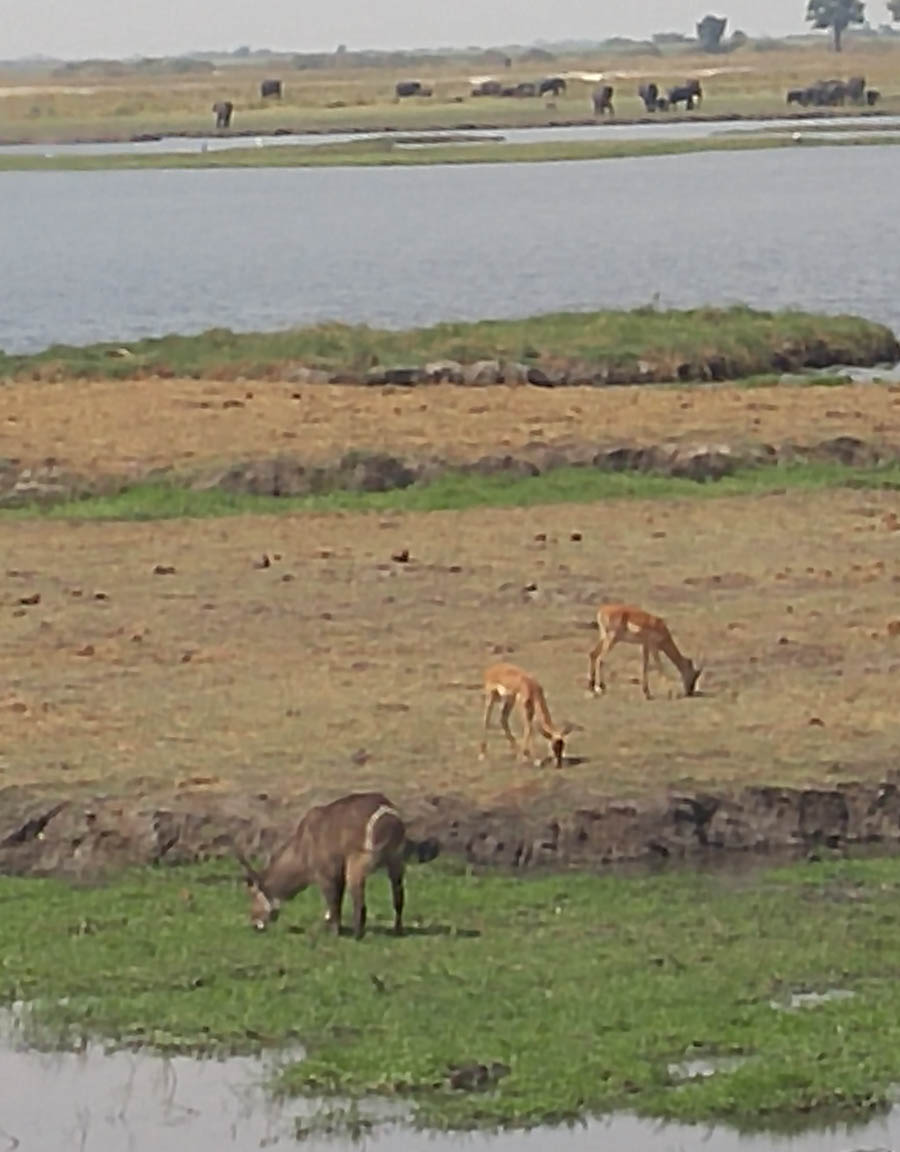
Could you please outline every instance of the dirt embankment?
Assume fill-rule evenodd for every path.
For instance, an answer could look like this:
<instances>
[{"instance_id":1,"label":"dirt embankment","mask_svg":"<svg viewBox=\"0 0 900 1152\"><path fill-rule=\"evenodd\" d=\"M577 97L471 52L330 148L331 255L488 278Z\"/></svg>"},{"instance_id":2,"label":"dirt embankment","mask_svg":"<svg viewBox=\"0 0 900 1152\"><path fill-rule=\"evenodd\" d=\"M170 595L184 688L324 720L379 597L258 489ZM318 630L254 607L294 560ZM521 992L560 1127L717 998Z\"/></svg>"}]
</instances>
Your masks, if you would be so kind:
<instances>
[{"instance_id":1,"label":"dirt embankment","mask_svg":"<svg viewBox=\"0 0 900 1152\"><path fill-rule=\"evenodd\" d=\"M332 489L386 490L433 478L448 470L533 475L564 465L714 478L750 464L822 458L860 466L896 459L900 451L900 385L766 386L559 388L488 386L471 389L446 383L423 388L357 387L276 381L248 386L229 381L177 379L146 381L13 382L3 388L5 420L0 426L0 504L113 491L151 480L269 494L301 494Z\"/></svg>"},{"instance_id":2,"label":"dirt embankment","mask_svg":"<svg viewBox=\"0 0 900 1152\"><path fill-rule=\"evenodd\" d=\"M339 491L380 492L407 488L418 482L431 482L447 474L503 475L511 477L535 477L565 467L585 467L607 472L630 472L682 478L701 482L716 481L745 469L768 465L829 461L852 467L867 467L900 461L900 449L890 445L870 443L852 436L838 436L817 443L743 446L727 445L618 444L613 446L579 443L556 446L537 444L462 461L438 457L407 458L389 453L348 452L331 462L316 463L285 454L245 460L203 470L192 476L153 471L142 475L97 477L70 472L55 462L23 468L10 461L0 461L0 507L44 503L123 491L139 482L164 481L191 488L280 497L303 496Z\"/></svg>"},{"instance_id":3,"label":"dirt embankment","mask_svg":"<svg viewBox=\"0 0 900 1152\"><path fill-rule=\"evenodd\" d=\"M412 838L435 837L443 852L480 866L580 868L664 859L691 861L723 859L730 853L777 853L867 845L896 846L900 841L900 788L895 774L880 782L804 788L756 786L725 792L673 792L640 801L597 799L562 781L541 796L483 807L454 795L435 795L406 805ZM12 874L58 874L85 878L122 866L189 863L231 855L233 843L264 859L291 830L299 813L264 794L206 798L200 794L154 799L39 800L24 790L9 788L0 793L0 872Z\"/></svg>"}]
</instances>

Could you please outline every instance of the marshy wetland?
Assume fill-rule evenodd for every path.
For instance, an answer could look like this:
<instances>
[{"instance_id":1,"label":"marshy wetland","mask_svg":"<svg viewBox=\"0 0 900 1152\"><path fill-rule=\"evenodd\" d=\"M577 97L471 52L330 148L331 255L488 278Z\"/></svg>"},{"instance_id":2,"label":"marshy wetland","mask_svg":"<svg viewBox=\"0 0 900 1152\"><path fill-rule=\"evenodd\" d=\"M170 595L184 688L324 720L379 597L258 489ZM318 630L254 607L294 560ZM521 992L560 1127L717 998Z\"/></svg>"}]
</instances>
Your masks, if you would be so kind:
<instances>
[{"instance_id":1,"label":"marshy wetland","mask_svg":"<svg viewBox=\"0 0 900 1152\"><path fill-rule=\"evenodd\" d=\"M811 1152L888 1145L896 1138L900 800L896 682L900 661L900 420L891 216L868 190L890 186L892 148L801 147L782 133L783 150L396 171L4 172L8 251L25 251L0 306L0 912L1 1080L21 1088L0 1110L0 1141L42 1151L71 1139L87 1150L289 1146L363 1137L374 1148L458 1147L515 1152L546 1146ZM266 934L253 933L233 842L262 862L311 804L360 788L386 791L417 836L436 836L442 856L407 870L406 935L392 936L388 879L369 880L369 932L361 943L323 933L320 894L299 894ZM5 94L8 140L23 117L35 140L112 139L140 128L199 133L211 93L201 86L164 107L99 86L93 95L30 93L32 112ZM479 762L484 664L509 659L540 675L555 721L574 725L561 770L512 758L498 729ZM622 645L609 656L605 696L586 692L597 604L624 598L664 615L682 649L704 666L697 697L683 698L677 677L654 676L655 699L641 697L639 650ZM467 129L578 118L575 111L488 107L465 129L448 78L441 110L399 105L394 126L377 91L350 110L306 90L298 131ZM774 115L784 71L710 79L709 114ZM254 131L283 127L284 108L260 108ZM815 52L789 68L809 80L824 66ZM882 65L867 55L862 69L891 96Z\"/></svg>"},{"instance_id":2,"label":"marshy wetland","mask_svg":"<svg viewBox=\"0 0 900 1152\"><path fill-rule=\"evenodd\" d=\"M435 863L411 876L409 931L400 941L389 933L388 885L371 884L372 929L362 944L322 934L318 897L298 897L271 931L260 936L245 925L233 869L226 864L121 875L107 885L79 889L51 879L4 880L5 994L32 1002L25 1035L78 1048L84 1036L101 1036L174 1055L169 1097L177 1100L178 1068L198 1090L180 1101L208 1117L211 1079L229 1100L233 1088L254 1086L246 1063L188 1065L176 1057L185 1050L214 1057L273 1050L275 1062L259 1065L257 1081L302 1100L295 1106L283 1101L269 1112L270 1129L294 1122L312 1136L370 1130L390 1121L434 1128L525 1126L576 1121L585 1114L617 1112L702 1126L693 1133L677 1125L667 1138L700 1147L704 1126L714 1123L727 1148L738 1130L868 1123L864 1136L886 1131L899 1070L894 1030L897 868L896 861L814 862L763 871L618 876L560 875L516 879ZM124 1055L106 1064L107 1080L130 1068L136 1078L131 1111L151 1110L140 1079L149 1080L155 1063ZM814 1005L792 1002L792 996L833 989L843 992ZM102 1057L89 1047L84 1075L104 1076ZM258 1093L246 1123L251 1133L267 1113ZM794 1147L785 1137L757 1136L749 1147ZM529 1146L522 1136L483 1141L484 1148ZM653 1130L625 1117L611 1124L633 1134ZM796 1147L846 1147L817 1134ZM79 1058L62 1062L60 1077L72 1084ZM121 1088L104 1101L107 1113L117 1113ZM577 1130L562 1144L583 1146ZM215 1122L235 1117L236 1101Z\"/></svg>"}]
</instances>

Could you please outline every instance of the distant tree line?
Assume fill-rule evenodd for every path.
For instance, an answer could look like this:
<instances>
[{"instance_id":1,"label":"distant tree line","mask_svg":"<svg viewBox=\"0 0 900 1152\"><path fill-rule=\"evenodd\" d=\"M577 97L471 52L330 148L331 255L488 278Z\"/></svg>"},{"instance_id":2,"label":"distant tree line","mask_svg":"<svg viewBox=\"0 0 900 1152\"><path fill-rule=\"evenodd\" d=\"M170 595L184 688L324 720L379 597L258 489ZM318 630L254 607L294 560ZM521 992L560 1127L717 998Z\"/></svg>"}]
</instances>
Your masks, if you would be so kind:
<instances>
[{"instance_id":1,"label":"distant tree line","mask_svg":"<svg viewBox=\"0 0 900 1152\"><path fill-rule=\"evenodd\" d=\"M865 0L808 0L807 6L806 19L814 28L832 31L834 51L841 52L843 34L852 25L862 25L865 20ZM900 0L886 0L886 5L892 21L900 21Z\"/></svg>"},{"instance_id":2,"label":"distant tree line","mask_svg":"<svg viewBox=\"0 0 900 1152\"><path fill-rule=\"evenodd\" d=\"M831 30L835 51L841 51L844 32L852 25L862 25L865 20L865 0L807 0L806 19L815 29ZM704 51L713 53L732 50L746 42L746 36L740 32L735 32L728 42L724 38L728 18L707 14L696 25L697 40ZM900 0L885 0L892 21L900 21ZM666 34L666 39L674 43L676 36L672 34ZM661 36L653 39L660 43L664 42Z\"/></svg>"},{"instance_id":3,"label":"distant tree line","mask_svg":"<svg viewBox=\"0 0 900 1152\"><path fill-rule=\"evenodd\" d=\"M467 60L474 66L489 69L508 67L513 58L519 63L550 63L559 55L607 52L662 55L665 49L697 44L707 53L727 53L744 46L750 38L740 29L726 37L728 17L709 13L695 23L696 40L683 32L667 31L655 33L650 41L616 37L602 41L574 41L503 48L470 47L458 49L405 51L401 50L354 50L341 43L335 51L292 53L240 46L231 53L199 52L188 56L123 60L94 59L60 62L54 71L59 74L94 72L108 76L126 75L134 71L177 74L212 72L217 62L228 57L243 61L286 61L300 71L332 68L372 67L399 70L415 69L426 64L436 65ZM844 33L852 26L865 24L866 0L807 0L806 19L814 28L831 31L835 51L841 51ZM900 0L884 0L890 19L900 24ZM764 38L753 42L758 50L780 47L781 41Z\"/></svg>"}]
</instances>

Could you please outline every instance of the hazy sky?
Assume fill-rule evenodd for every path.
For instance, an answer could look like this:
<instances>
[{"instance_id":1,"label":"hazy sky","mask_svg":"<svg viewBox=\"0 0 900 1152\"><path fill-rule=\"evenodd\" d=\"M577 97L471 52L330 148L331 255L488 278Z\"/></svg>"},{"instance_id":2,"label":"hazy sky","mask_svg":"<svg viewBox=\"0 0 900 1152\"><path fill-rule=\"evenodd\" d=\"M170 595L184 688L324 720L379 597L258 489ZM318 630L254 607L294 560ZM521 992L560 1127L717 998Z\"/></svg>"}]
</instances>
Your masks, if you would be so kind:
<instances>
[{"instance_id":1,"label":"hazy sky","mask_svg":"<svg viewBox=\"0 0 900 1152\"><path fill-rule=\"evenodd\" d=\"M199 49L232 49L241 45L299 51L332 49L341 41L351 48L518 43L573 37L646 36L655 31L692 31L696 20L709 10L730 17L729 29L741 28L750 34L781 34L804 29L805 0L728 0L711 6L704 0L493 0L327 0L0 0L0 57L8 59L38 53L66 57L174 54ZM874 25L885 20L885 0L870 0L866 9Z\"/></svg>"}]
</instances>

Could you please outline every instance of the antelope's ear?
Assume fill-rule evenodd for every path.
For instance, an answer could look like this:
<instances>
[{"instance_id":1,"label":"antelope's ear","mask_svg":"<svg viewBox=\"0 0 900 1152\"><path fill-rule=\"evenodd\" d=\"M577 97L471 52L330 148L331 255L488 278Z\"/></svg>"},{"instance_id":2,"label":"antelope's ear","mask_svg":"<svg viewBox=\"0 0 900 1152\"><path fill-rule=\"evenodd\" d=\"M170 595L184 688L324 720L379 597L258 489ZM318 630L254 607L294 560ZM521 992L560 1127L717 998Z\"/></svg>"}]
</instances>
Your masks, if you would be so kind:
<instances>
[{"instance_id":1,"label":"antelope's ear","mask_svg":"<svg viewBox=\"0 0 900 1152\"><path fill-rule=\"evenodd\" d=\"M564 725L559 734L564 738L576 732L583 730L582 726L575 723L571 723Z\"/></svg>"}]
</instances>

